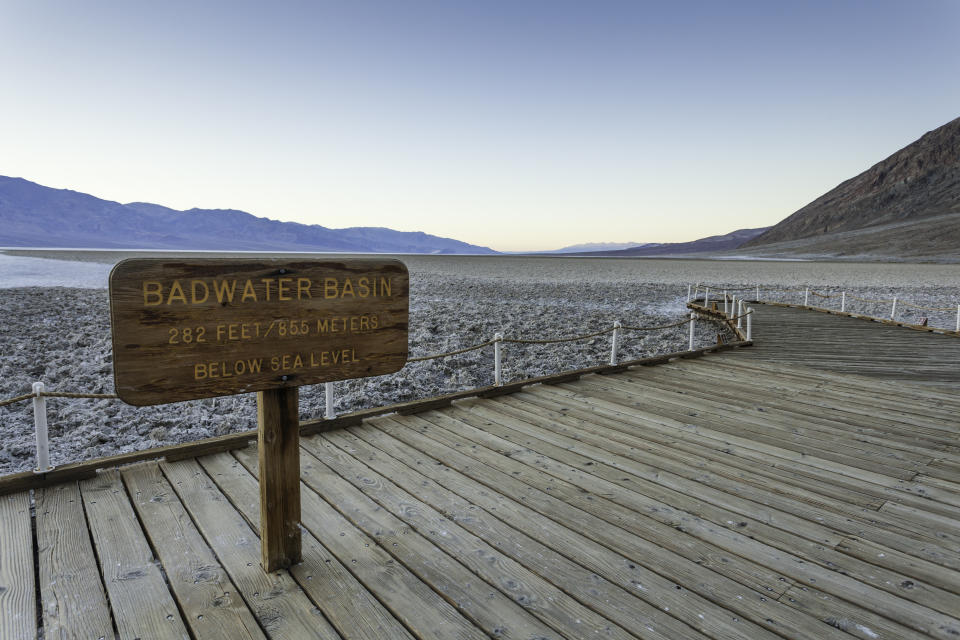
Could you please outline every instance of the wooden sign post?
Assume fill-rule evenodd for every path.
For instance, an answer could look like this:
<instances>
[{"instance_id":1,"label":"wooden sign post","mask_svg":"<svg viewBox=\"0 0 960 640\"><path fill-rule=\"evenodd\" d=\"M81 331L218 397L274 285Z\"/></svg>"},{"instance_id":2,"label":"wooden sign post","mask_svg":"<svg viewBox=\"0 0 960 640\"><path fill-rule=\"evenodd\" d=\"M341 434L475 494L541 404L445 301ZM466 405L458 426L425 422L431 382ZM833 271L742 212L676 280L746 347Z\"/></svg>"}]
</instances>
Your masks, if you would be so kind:
<instances>
[{"instance_id":1,"label":"wooden sign post","mask_svg":"<svg viewBox=\"0 0 960 640\"><path fill-rule=\"evenodd\" d=\"M272 571L301 561L298 386L391 373L405 366L408 352L409 275L399 260L365 259L328 261L131 259L118 263L110 274L110 298L116 392L126 403L141 406L257 391L263 569Z\"/></svg>"}]
</instances>

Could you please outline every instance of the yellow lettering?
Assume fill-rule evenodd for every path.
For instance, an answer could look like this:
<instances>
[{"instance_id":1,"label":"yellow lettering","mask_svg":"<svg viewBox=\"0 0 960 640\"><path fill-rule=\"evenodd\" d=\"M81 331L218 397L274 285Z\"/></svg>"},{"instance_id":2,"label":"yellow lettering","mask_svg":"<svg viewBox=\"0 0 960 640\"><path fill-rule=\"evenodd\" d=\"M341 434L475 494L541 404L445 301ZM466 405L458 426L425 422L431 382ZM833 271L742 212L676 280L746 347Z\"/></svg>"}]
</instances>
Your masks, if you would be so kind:
<instances>
[{"instance_id":1,"label":"yellow lettering","mask_svg":"<svg viewBox=\"0 0 960 640\"><path fill-rule=\"evenodd\" d=\"M265 284L266 296L266 300L269 301L270 299L270 288L271 284L273 281L273 279L267 279L261 279L261 281Z\"/></svg>"},{"instance_id":2,"label":"yellow lettering","mask_svg":"<svg viewBox=\"0 0 960 640\"><path fill-rule=\"evenodd\" d=\"M262 368L263 358L258 358L256 359L249 359L247 362L247 366L248 370L252 373L259 373Z\"/></svg>"},{"instance_id":3,"label":"yellow lettering","mask_svg":"<svg viewBox=\"0 0 960 640\"><path fill-rule=\"evenodd\" d=\"M279 357L275 356L274 356L272 357L271 358L271 370L274 371L278 371L280 367L280 362Z\"/></svg>"},{"instance_id":4,"label":"yellow lettering","mask_svg":"<svg viewBox=\"0 0 960 640\"><path fill-rule=\"evenodd\" d=\"M187 299L179 280L174 280L170 290L166 304L170 306L175 299L185 304L187 303Z\"/></svg>"},{"instance_id":5,"label":"yellow lettering","mask_svg":"<svg viewBox=\"0 0 960 640\"><path fill-rule=\"evenodd\" d=\"M353 286L350 279L345 277L340 296L343 297L349 296L354 297L354 293Z\"/></svg>"},{"instance_id":6,"label":"yellow lettering","mask_svg":"<svg viewBox=\"0 0 960 640\"><path fill-rule=\"evenodd\" d=\"M303 299L305 294L307 298L312 298L311 289L312 284L310 279L306 278L298 278L297 283L297 295L298 299Z\"/></svg>"},{"instance_id":7,"label":"yellow lettering","mask_svg":"<svg viewBox=\"0 0 960 640\"><path fill-rule=\"evenodd\" d=\"M241 299L241 302L245 302L249 296L255 303L257 301L257 297L251 280L248 279L245 284Z\"/></svg>"},{"instance_id":8,"label":"yellow lettering","mask_svg":"<svg viewBox=\"0 0 960 640\"><path fill-rule=\"evenodd\" d=\"M194 365L194 376L195 380L199 380L208 377L206 365L202 363L199 363Z\"/></svg>"},{"instance_id":9,"label":"yellow lettering","mask_svg":"<svg viewBox=\"0 0 960 640\"><path fill-rule=\"evenodd\" d=\"M380 277L380 296L388 296L392 295L391 291L391 283L390 279L385 277Z\"/></svg>"},{"instance_id":10,"label":"yellow lettering","mask_svg":"<svg viewBox=\"0 0 960 640\"><path fill-rule=\"evenodd\" d=\"M191 300L192 304L201 304L207 300L209 296L209 289L206 283L201 280L191 280ZM203 287L203 297L198 299L198 286Z\"/></svg>"},{"instance_id":11,"label":"yellow lettering","mask_svg":"<svg viewBox=\"0 0 960 640\"><path fill-rule=\"evenodd\" d=\"M378 316L371 316L370 318L371 328L373 329L377 329L378 327Z\"/></svg>"},{"instance_id":12,"label":"yellow lettering","mask_svg":"<svg viewBox=\"0 0 960 640\"><path fill-rule=\"evenodd\" d=\"M337 282L335 278L324 278L324 298L334 298L338 297L338 291Z\"/></svg>"},{"instance_id":13,"label":"yellow lettering","mask_svg":"<svg viewBox=\"0 0 960 640\"><path fill-rule=\"evenodd\" d=\"M221 280L214 280L213 285L217 300L221 305L225 302L232 303L236 288L237 281L235 279L231 281Z\"/></svg>"},{"instance_id":14,"label":"yellow lettering","mask_svg":"<svg viewBox=\"0 0 960 640\"><path fill-rule=\"evenodd\" d=\"M329 319L326 318L321 320L317 320L317 333L324 333L328 332L330 328L330 324Z\"/></svg>"},{"instance_id":15,"label":"yellow lettering","mask_svg":"<svg viewBox=\"0 0 960 640\"><path fill-rule=\"evenodd\" d=\"M301 354L296 354L294 361L293 367L294 369L303 368L303 361L300 355Z\"/></svg>"},{"instance_id":16,"label":"yellow lettering","mask_svg":"<svg viewBox=\"0 0 960 640\"><path fill-rule=\"evenodd\" d=\"M294 280L291 278L278 278L278 300L291 300L289 293L288 285Z\"/></svg>"},{"instance_id":17,"label":"yellow lettering","mask_svg":"<svg viewBox=\"0 0 960 640\"><path fill-rule=\"evenodd\" d=\"M162 288L162 283L157 281L142 281L143 288L144 306L155 306L160 305L163 301Z\"/></svg>"},{"instance_id":18,"label":"yellow lettering","mask_svg":"<svg viewBox=\"0 0 960 640\"><path fill-rule=\"evenodd\" d=\"M370 292L369 284L369 280L365 277L358 278L358 295L363 298L368 297Z\"/></svg>"}]
</instances>

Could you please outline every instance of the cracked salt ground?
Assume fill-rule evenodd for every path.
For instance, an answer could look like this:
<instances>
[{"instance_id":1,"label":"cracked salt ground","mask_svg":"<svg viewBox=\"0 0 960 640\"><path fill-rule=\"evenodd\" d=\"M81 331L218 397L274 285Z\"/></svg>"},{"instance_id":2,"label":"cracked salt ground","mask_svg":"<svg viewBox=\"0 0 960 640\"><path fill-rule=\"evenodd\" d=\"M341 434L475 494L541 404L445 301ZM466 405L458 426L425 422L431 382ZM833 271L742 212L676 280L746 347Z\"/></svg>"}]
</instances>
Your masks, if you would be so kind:
<instances>
[{"instance_id":1,"label":"cracked salt ground","mask_svg":"<svg viewBox=\"0 0 960 640\"><path fill-rule=\"evenodd\" d=\"M922 305L943 306L960 299L955 267L940 265L885 265L721 262L689 260L608 260L504 257L500 258L403 256L411 272L410 356L414 357L461 348L489 340L498 331L510 337L565 337L610 327L616 319L631 327L673 323L684 313L687 283L711 281L743 286L759 280L763 291L808 286L827 293L839 288L856 289L866 297L899 297ZM32 382L43 381L49 390L113 393L112 366L106 280L110 265L0 256L0 327L0 399L29 392ZM248 429L255 425L255 401L253 395L224 397L149 408L133 408L115 400L49 400L48 405L52 465L68 462L196 440ZM441 360L410 364L396 375L335 383L337 414L491 384L493 346ZM609 353L609 335L587 341L552 345L503 345L504 381L606 363ZM30 402L0 409L0 474L32 468L35 442ZM686 349L685 327L654 333L623 332L620 360ZM323 416L323 385L301 389L301 420ZM716 329L700 329L697 336L698 346L716 341ZM28 282L18 280L25 272L34 278ZM39 286L8 288L25 283Z\"/></svg>"},{"instance_id":2,"label":"cracked salt ground","mask_svg":"<svg viewBox=\"0 0 960 640\"><path fill-rule=\"evenodd\" d=\"M409 340L411 356L443 352L484 341L499 330L509 336L538 337L567 336L611 326L616 319L632 325L668 324L684 313L683 300L672 286L652 285L639 287L635 284L597 284L586 290L575 284L514 283L467 281L461 278L435 278L431 281L413 280ZM1 299L5 330L0 337L0 398L27 393L34 381L42 380L48 389L100 393L113 393L112 364L107 294L103 289L51 288L6 289ZM114 400L49 400L51 459L53 465L211 437L252 428L256 419L254 395L224 397L138 409ZM492 384L492 346L481 350L436 361L409 364L399 374L336 383L337 414ZM593 344L573 343L543 346L508 345L503 348L504 381L603 364L609 356L609 339L598 339ZM34 454L32 409L29 402L2 408L0 474L31 468ZM651 335L624 335L621 340L621 360L686 349L685 326ZM301 388L301 420L322 417L324 409L323 385ZM714 343L716 329L699 329L699 344ZM661 308L674 310L672 314L647 312L648 300L659 300ZM581 306L578 296L594 303Z\"/></svg>"}]
</instances>

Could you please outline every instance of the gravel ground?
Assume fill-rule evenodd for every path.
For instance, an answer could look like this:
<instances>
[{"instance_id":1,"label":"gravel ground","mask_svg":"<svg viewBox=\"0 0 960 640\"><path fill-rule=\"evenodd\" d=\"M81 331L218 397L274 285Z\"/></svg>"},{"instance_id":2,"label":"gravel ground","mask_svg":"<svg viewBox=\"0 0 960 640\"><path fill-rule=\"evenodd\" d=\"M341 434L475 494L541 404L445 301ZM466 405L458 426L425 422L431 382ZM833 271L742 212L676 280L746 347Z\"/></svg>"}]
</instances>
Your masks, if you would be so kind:
<instances>
[{"instance_id":1,"label":"gravel ground","mask_svg":"<svg viewBox=\"0 0 960 640\"><path fill-rule=\"evenodd\" d=\"M758 264L670 260L644 261L507 258L436 258L403 256L411 272L410 357L452 350L486 341L499 331L512 338L553 338L588 333L609 327L617 320L634 327L674 323L685 314L686 284L695 281L744 287L760 279L762 297L802 303L803 292L773 293L777 289L812 285L815 291L830 295L845 290L865 298L899 298L927 306L948 307L960 299L958 269L947 270L899 265L863 269L861 265ZM107 294L90 269L82 270L84 281L70 286L41 286L73 283L65 274L75 264L43 259L44 268L61 275L21 286L0 276L0 298L0 399L29 392L32 383L41 379L51 391L113 393L112 364ZM250 394L142 408L129 406L117 400L48 399L52 465L200 439L255 427L255 397ZM493 377L493 347L406 367L399 374L336 383L336 411L340 413L490 384ZM504 378L511 380L601 364L609 357L610 335L577 342L543 346L509 344L504 346ZM0 474L26 470L34 465L33 419L30 401L0 409ZM686 327L651 333L626 333L622 339L621 360L686 349ZM301 420L323 416L323 385L301 389ZM848 310L880 315L889 314L889 306L848 301ZM717 325L702 324L697 331L697 346L714 343ZM953 327L956 311L930 314L931 324ZM914 311L900 305L899 317L911 318ZM839 306L839 299L829 298L825 306Z\"/></svg>"}]
</instances>

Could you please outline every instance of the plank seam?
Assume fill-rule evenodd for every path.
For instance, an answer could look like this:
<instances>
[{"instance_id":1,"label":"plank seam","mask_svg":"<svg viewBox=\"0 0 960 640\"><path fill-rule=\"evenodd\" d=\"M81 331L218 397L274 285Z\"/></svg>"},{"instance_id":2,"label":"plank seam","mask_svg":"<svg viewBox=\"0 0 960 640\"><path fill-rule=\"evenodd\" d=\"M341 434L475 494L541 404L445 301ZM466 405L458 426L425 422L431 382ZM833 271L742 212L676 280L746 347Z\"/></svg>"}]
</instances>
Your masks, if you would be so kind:
<instances>
[{"instance_id":1,"label":"plank seam","mask_svg":"<svg viewBox=\"0 0 960 640\"><path fill-rule=\"evenodd\" d=\"M151 560L158 569L173 603L176 606L182 622L192 640L197 640L191 624L169 579L166 569L161 561L152 537L145 523L142 519L139 511L133 504L133 496L128 485L124 474L118 473L120 483L123 488L132 511L140 527L151 554Z\"/></svg>"},{"instance_id":2,"label":"plank seam","mask_svg":"<svg viewBox=\"0 0 960 640\"><path fill-rule=\"evenodd\" d=\"M330 547L325 544L323 539L314 532L309 529L301 521L300 525L307 533L313 537L320 546L324 548L329 555L342 566L344 570L348 573L366 590L368 594L382 606L384 611L388 613L396 620L398 624L409 632L412 637L417 638L421 635L415 628L410 625L380 596L376 590L370 588L368 581L363 579L361 575L351 569L348 563L344 563L342 558L333 551ZM228 452L232 459L249 475L254 476L251 471L236 455L236 449ZM322 496L310 486L303 482L302 477L300 481L302 485L301 490L305 489L318 495L319 499L323 500ZM243 512L237 506L226 491L221 491L230 503L243 515ZM297 579L293 572L288 570L291 576L306 594L307 590L302 583ZM301 444L298 448L301 454L305 453L306 451ZM339 628L331 622L331 626L343 635ZM251 525L251 528L257 530L259 526ZM318 608L320 608L316 601L310 598ZM253 477L259 484L259 478ZM217 484L215 478L213 483ZM362 528L357 530L363 532ZM477 628L482 630L478 625ZM375 543L375 539L371 538ZM473 621L469 621L474 625Z\"/></svg>"},{"instance_id":3,"label":"plank seam","mask_svg":"<svg viewBox=\"0 0 960 640\"><path fill-rule=\"evenodd\" d=\"M100 578L100 584L105 600L107 604L107 608L113 628L115 637L120 637L119 630L109 592L106 587L106 577L103 571L103 566L100 559L100 555L89 524L89 515L87 511L87 500L82 490L79 485L79 481L75 481L81 502L81 506L84 516L84 523L87 536L93 555L98 574Z\"/></svg>"},{"instance_id":4,"label":"plank seam","mask_svg":"<svg viewBox=\"0 0 960 640\"><path fill-rule=\"evenodd\" d=\"M272 637L257 612L248 600L228 569L222 558L207 539L191 511L184 502L180 494L173 488L175 484L167 474L162 465L154 461L158 468L158 472L170 486L178 500L182 504L185 515L189 518L192 525L226 575L230 577L236 588L236 593L250 613L266 638ZM210 478L214 485L220 490L218 485ZM229 496L223 495L229 501ZM209 476L201 466L204 473ZM242 511L238 512L244 517ZM233 506L233 501L229 503Z\"/></svg>"}]
</instances>

